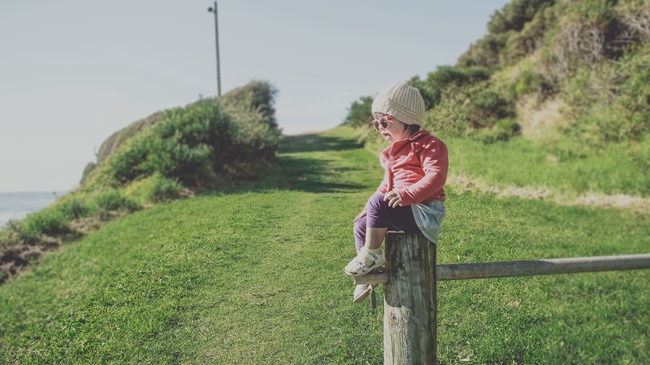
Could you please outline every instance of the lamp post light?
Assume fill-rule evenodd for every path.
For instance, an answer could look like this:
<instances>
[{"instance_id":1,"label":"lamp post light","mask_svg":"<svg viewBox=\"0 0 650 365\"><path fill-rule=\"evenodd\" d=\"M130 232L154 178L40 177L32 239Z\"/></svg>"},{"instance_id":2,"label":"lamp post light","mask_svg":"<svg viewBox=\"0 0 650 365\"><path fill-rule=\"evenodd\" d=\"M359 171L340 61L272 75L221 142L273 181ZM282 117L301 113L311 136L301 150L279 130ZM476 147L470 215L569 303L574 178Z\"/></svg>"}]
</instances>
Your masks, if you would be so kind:
<instances>
[{"instance_id":1,"label":"lamp post light","mask_svg":"<svg viewBox=\"0 0 650 365\"><path fill-rule=\"evenodd\" d=\"M217 81L217 88L219 98L221 94L220 71L219 58L219 47L218 24L217 1L214 1L214 8L208 8L208 12L214 13L215 25L215 29L216 51L216 61Z\"/></svg>"}]
</instances>

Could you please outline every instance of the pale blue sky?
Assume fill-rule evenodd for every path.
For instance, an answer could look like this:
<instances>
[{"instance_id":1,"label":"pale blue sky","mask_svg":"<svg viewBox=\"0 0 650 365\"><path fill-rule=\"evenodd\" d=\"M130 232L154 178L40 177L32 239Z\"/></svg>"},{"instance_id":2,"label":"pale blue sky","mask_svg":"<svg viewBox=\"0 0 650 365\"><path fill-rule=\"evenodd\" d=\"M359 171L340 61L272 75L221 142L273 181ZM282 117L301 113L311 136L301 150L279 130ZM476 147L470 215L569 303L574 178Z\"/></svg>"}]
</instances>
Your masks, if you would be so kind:
<instances>
[{"instance_id":1,"label":"pale blue sky","mask_svg":"<svg viewBox=\"0 0 650 365\"><path fill-rule=\"evenodd\" d=\"M0 192L69 190L77 186L84 166L94 159L94 153L110 134L156 111L189 104L200 96L216 95L216 78L213 15L207 12L213 1L153 0L116 0L99 2L86 0L34 1L2 0L0 4ZM285 134L328 129L341 123L351 102L362 96L375 94L396 81L404 81L416 75L423 77L441 65L453 64L471 43L486 33L486 24L494 10L502 8L507 0L439 1L410 0L394 1L368 0L301 1L221 0L219 4L219 23L222 93L256 79L271 81L279 90L276 106L278 121Z\"/></svg>"}]
</instances>

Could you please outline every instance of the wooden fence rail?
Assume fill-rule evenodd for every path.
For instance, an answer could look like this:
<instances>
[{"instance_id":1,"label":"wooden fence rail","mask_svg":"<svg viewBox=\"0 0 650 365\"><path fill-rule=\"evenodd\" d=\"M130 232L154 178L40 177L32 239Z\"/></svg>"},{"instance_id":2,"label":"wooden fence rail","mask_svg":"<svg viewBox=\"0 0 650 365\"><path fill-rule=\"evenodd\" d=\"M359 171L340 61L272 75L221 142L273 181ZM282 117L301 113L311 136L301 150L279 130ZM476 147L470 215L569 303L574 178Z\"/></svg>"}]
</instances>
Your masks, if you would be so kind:
<instances>
[{"instance_id":1,"label":"wooden fence rail","mask_svg":"<svg viewBox=\"0 0 650 365\"><path fill-rule=\"evenodd\" d=\"M627 270L650 269L650 254L638 254L634 255L623 255L554 259L519 261L493 262L462 264L436 265L436 281L456 280L479 279L486 278L549 275L556 274ZM372 273L355 279L355 283L360 284L378 283L383 284L388 281L388 272Z\"/></svg>"},{"instance_id":2,"label":"wooden fence rail","mask_svg":"<svg viewBox=\"0 0 650 365\"><path fill-rule=\"evenodd\" d=\"M385 251L387 262L385 270L354 278L355 284L384 284L384 365L397 365L436 364L437 313L436 282L442 280L458 280L505 277L543 275L620 270L650 269L650 254L590 257L521 261L436 265L436 245L431 243L422 235L405 234L401 232L387 232Z\"/></svg>"}]
</instances>

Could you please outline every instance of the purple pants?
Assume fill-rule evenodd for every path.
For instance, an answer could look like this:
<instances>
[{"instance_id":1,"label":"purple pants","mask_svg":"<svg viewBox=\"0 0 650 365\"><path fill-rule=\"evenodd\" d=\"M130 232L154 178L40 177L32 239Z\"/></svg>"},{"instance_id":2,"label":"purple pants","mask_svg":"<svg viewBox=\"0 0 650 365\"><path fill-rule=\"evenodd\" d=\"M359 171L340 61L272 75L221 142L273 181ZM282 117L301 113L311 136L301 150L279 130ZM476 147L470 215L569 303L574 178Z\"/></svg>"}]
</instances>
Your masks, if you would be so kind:
<instances>
[{"instance_id":1,"label":"purple pants","mask_svg":"<svg viewBox=\"0 0 650 365\"><path fill-rule=\"evenodd\" d=\"M378 193L371 196L366 204L367 215L366 216L356 220L354 227L355 242L357 251L361 249L365 244L366 232L366 227L375 228L387 228L390 230L398 230L407 233L421 233L414 219L411 207L407 206L393 208L389 207L388 202L383 200L384 195Z\"/></svg>"}]
</instances>

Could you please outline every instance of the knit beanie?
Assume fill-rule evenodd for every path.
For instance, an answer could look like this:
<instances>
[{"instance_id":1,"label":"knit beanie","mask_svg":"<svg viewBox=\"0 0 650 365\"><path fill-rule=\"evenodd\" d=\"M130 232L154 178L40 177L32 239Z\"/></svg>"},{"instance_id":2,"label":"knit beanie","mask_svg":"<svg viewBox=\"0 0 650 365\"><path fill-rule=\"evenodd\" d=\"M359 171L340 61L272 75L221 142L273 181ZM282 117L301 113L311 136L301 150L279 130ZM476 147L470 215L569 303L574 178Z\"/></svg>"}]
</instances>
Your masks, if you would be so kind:
<instances>
[{"instance_id":1,"label":"knit beanie","mask_svg":"<svg viewBox=\"0 0 650 365\"><path fill-rule=\"evenodd\" d=\"M425 111L425 106L424 101L418 89L410 86L403 82L397 82L389 88L382 91L375 97L372 106L372 113L376 118L378 113L387 114L391 115L400 121L408 125L422 125L422 121Z\"/></svg>"}]
</instances>

